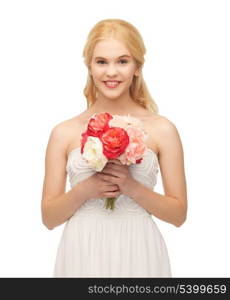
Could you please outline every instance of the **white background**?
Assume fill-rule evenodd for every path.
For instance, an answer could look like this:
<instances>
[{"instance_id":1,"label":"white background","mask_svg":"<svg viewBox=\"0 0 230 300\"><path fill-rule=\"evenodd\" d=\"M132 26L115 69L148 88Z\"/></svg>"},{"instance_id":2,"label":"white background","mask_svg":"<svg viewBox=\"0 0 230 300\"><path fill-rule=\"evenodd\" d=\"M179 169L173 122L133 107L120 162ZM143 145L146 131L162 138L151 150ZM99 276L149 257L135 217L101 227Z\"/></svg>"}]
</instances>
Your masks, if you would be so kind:
<instances>
[{"instance_id":1,"label":"white background","mask_svg":"<svg viewBox=\"0 0 230 300\"><path fill-rule=\"evenodd\" d=\"M40 208L44 170L45 151L51 129L57 124L78 114L86 109L86 100L83 94L87 73L82 54L88 32L98 21L108 18L121 18L131 23L140 31L147 49L143 74L149 89L159 108L159 114L164 115L176 125L183 143L188 195L188 216L186 221L179 229L168 223L155 219L168 247L171 263L173 277L230 277L230 243L229 232L230 226L229 161L230 150L228 142L229 137L230 65L230 42L229 38L230 18L230 1L179 0L169 1L164 0L152 1L147 0L85 1L8 1L0 1L0 57L1 153L0 158L1 176L0 223L0 277L52 277L56 253L64 224L50 231L42 224ZM158 172L158 182L155 190L162 193L161 177Z\"/></svg>"}]
</instances>

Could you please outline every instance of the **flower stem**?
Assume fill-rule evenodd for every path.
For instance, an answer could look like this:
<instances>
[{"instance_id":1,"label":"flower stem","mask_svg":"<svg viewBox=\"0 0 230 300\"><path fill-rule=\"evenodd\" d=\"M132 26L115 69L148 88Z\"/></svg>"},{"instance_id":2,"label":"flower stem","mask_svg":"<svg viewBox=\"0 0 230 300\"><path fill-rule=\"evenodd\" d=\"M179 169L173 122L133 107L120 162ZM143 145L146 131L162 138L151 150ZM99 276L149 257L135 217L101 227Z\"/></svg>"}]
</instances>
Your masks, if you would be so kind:
<instances>
[{"instance_id":1,"label":"flower stem","mask_svg":"<svg viewBox=\"0 0 230 300\"><path fill-rule=\"evenodd\" d=\"M106 209L109 209L114 210L115 206L115 202L116 198L114 197L110 198L106 198L106 202L105 205Z\"/></svg>"}]
</instances>

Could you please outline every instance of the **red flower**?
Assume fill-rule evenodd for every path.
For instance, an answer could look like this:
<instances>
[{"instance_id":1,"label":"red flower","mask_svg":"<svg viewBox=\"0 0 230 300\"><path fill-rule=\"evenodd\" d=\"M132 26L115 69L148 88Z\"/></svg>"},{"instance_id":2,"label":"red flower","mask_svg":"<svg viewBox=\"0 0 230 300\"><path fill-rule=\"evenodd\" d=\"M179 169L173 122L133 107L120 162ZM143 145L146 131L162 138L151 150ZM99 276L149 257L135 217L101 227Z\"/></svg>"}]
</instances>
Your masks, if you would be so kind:
<instances>
[{"instance_id":1,"label":"red flower","mask_svg":"<svg viewBox=\"0 0 230 300\"><path fill-rule=\"evenodd\" d=\"M84 146L87 140L88 136L87 132L84 132L80 135L82 136L81 141L81 154L83 154L83 152Z\"/></svg>"},{"instance_id":2,"label":"red flower","mask_svg":"<svg viewBox=\"0 0 230 300\"><path fill-rule=\"evenodd\" d=\"M90 119L87 125L87 130L81 134L82 138L81 139L81 153L83 153L84 146L87 140L88 136L92 136L100 138L100 137L109 127L108 123L110 119L114 118L108 113L97 113L99 114L94 114L94 116L90 118Z\"/></svg>"},{"instance_id":3,"label":"red flower","mask_svg":"<svg viewBox=\"0 0 230 300\"><path fill-rule=\"evenodd\" d=\"M89 136L100 137L109 127L108 123L110 119L114 118L109 113L105 112L106 113L101 113L95 114L95 116L91 118L90 118L87 129L87 135Z\"/></svg>"},{"instance_id":4,"label":"red flower","mask_svg":"<svg viewBox=\"0 0 230 300\"><path fill-rule=\"evenodd\" d=\"M129 137L127 133L123 128L117 127L114 127L107 129L107 131L102 134L101 138L100 138L103 144L103 152L105 156L109 159L115 159L122 154L125 150L129 143Z\"/></svg>"}]
</instances>

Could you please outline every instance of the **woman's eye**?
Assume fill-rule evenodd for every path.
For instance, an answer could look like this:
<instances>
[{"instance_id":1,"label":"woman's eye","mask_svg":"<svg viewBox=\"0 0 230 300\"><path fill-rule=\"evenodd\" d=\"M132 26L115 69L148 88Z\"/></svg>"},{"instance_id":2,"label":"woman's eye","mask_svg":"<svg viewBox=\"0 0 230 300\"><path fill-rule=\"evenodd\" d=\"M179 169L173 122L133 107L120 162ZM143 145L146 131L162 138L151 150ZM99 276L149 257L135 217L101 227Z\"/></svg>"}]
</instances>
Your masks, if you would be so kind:
<instances>
[{"instance_id":1,"label":"woman's eye","mask_svg":"<svg viewBox=\"0 0 230 300\"><path fill-rule=\"evenodd\" d=\"M98 62L97 60L97 63L104 62L103 60L99 60Z\"/></svg>"},{"instance_id":2,"label":"woman's eye","mask_svg":"<svg viewBox=\"0 0 230 300\"><path fill-rule=\"evenodd\" d=\"M99 64L104 63L106 61L100 60L96 62ZM118 62L122 62L122 64L129 62L126 60L121 60Z\"/></svg>"}]
</instances>

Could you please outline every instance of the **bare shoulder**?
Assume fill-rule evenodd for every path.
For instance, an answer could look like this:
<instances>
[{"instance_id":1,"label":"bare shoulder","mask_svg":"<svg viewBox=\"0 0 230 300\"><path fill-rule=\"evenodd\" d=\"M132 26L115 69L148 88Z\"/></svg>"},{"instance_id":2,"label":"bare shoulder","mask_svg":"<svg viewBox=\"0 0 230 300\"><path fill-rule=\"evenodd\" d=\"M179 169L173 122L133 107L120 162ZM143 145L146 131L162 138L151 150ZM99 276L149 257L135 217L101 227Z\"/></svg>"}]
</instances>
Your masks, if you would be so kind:
<instances>
[{"instance_id":1,"label":"bare shoulder","mask_svg":"<svg viewBox=\"0 0 230 300\"><path fill-rule=\"evenodd\" d=\"M81 122L81 118L79 115L63 121L62 121L55 125L54 126L51 131L49 139L49 143L52 143L61 149L64 155L67 155L68 151L69 145L74 137L75 136L79 134L80 134Z\"/></svg>"},{"instance_id":2,"label":"bare shoulder","mask_svg":"<svg viewBox=\"0 0 230 300\"><path fill-rule=\"evenodd\" d=\"M165 158L163 157L169 156L169 153L175 157L181 157L182 160L183 158L183 148L181 139L177 128L173 121L168 118L164 116L161 116L155 120L153 128L153 132L156 138L157 145L159 156Z\"/></svg>"},{"instance_id":3,"label":"bare shoulder","mask_svg":"<svg viewBox=\"0 0 230 300\"><path fill-rule=\"evenodd\" d=\"M160 135L163 134L175 134L177 130L176 126L171 120L164 116L157 114L159 115L155 115L150 118L152 126L153 129L157 131Z\"/></svg>"},{"instance_id":4,"label":"bare shoulder","mask_svg":"<svg viewBox=\"0 0 230 300\"><path fill-rule=\"evenodd\" d=\"M178 131L176 125L169 119L165 116L153 113L148 117L148 127L151 137L152 141L151 142L155 148L159 156L170 147L170 148L174 146L178 148L181 143Z\"/></svg>"}]
</instances>

